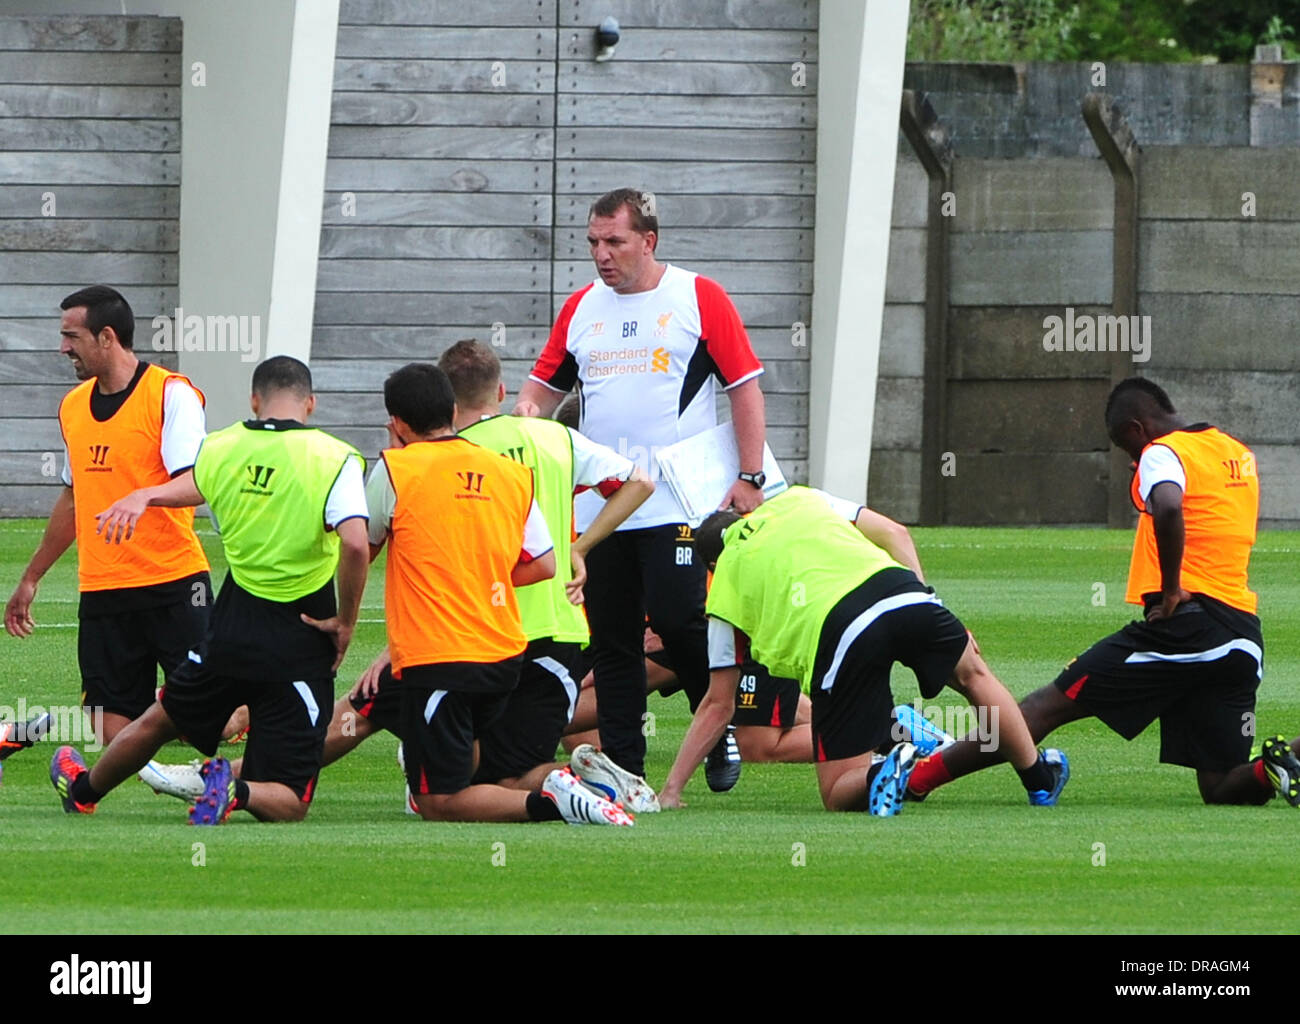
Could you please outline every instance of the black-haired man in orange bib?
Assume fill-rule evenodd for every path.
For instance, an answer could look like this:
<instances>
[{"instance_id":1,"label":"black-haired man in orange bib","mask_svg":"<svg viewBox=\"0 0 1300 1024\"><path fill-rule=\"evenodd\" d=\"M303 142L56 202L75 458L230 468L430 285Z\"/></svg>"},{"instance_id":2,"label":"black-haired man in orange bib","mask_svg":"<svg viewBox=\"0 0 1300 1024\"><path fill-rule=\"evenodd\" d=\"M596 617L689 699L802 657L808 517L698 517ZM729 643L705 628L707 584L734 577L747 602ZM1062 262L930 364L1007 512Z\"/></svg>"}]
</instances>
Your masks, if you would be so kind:
<instances>
[{"instance_id":1,"label":"black-haired man in orange bib","mask_svg":"<svg viewBox=\"0 0 1300 1024\"><path fill-rule=\"evenodd\" d=\"M36 628L30 610L41 578L72 543L76 541L80 592L78 654L83 690L81 703L92 715L98 742L106 743L154 703L159 665L168 674L186 661L188 650L202 641L212 601L207 559L193 529L193 508L153 508L137 523L137 542L128 546L108 545L97 534L96 514L139 487L157 485L190 473L205 430L203 395L185 377L138 359L133 349L134 313L120 292L103 285L81 289L62 300L60 352L69 358L80 383L59 404L59 421L65 444L64 486L56 498L44 535L6 607L5 626L10 635L27 638Z\"/></svg>"}]
</instances>

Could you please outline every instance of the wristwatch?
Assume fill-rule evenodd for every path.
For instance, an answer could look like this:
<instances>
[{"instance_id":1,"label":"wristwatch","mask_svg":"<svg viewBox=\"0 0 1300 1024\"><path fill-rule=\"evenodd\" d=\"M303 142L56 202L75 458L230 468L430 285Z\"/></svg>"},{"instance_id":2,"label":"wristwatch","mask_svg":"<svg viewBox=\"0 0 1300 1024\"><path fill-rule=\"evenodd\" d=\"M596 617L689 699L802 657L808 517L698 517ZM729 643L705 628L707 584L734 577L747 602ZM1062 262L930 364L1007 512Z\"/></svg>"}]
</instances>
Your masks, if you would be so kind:
<instances>
[{"instance_id":1,"label":"wristwatch","mask_svg":"<svg viewBox=\"0 0 1300 1024\"><path fill-rule=\"evenodd\" d=\"M738 478L742 481L746 482L759 489L762 490L766 481L766 474L761 470L756 473L739 472Z\"/></svg>"}]
</instances>

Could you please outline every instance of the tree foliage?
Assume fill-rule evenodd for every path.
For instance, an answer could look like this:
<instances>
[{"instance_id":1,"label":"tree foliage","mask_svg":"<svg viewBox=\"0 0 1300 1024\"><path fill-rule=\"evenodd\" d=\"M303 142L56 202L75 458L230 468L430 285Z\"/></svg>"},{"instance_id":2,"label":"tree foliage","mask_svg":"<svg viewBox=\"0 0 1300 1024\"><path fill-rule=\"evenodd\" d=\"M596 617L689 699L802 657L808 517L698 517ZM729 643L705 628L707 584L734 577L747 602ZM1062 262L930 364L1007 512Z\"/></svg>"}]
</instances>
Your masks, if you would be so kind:
<instances>
[{"instance_id":1,"label":"tree foliage","mask_svg":"<svg viewBox=\"0 0 1300 1024\"><path fill-rule=\"evenodd\" d=\"M1300 0L912 0L907 59L918 61L1054 61L1241 62L1251 60L1257 42L1281 43L1286 60L1300 57L1296 28L1300 23Z\"/></svg>"}]
</instances>

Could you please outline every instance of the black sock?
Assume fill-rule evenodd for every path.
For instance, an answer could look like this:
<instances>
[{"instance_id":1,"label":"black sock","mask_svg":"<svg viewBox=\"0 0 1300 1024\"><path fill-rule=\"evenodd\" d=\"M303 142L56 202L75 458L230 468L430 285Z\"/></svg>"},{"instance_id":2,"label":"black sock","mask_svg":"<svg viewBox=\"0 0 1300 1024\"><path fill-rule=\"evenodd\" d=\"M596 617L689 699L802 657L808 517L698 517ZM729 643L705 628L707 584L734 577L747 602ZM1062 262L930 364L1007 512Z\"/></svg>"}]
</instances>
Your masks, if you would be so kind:
<instances>
[{"instance_id":1,"label":"black sock","mask_svg":"<svg viewBox=\"0 0 1300 1024\"><path fill-rule=\"evenodd\" d=\"M69 787L69 795L75 802L85 805L96 804L102 800L105 794L99 792L92 787L89 780L90 772L86 771L79 775Z\"/></svg>"},{"instance_id":2,"label":"black sock","mask_svg":"<svg viewBox=\"0 0 1300 1024\"><path fill-rule=\"evenodd\" d=\"M526 797L526 812L530 821L538 822L547 821L559 821L563 819L558 807L553 801L545 797L539 792L529 792Z\"/></svg>"},{"instance_id":3,"label":"black sock","mask_svg":"<svg viewBox=\"0 0 1300 1024\"><path fill-rule=\"evenodd\" d=\"M235 795L232 809L246 809L250 796L249 784L241 779L235 779Z\"/></svg>"},{"instance_id":4,"label":"black sock","mask_svg":"<svg viewBox=\"0 0 1300 1024\"><path fill-rule=\"evenodd\" d=\"M1026 791L1051 791L1055 781L1040 752L1034 763L1025 769L1017 769L1017 773Z\"/></svg>"}]
</instances>

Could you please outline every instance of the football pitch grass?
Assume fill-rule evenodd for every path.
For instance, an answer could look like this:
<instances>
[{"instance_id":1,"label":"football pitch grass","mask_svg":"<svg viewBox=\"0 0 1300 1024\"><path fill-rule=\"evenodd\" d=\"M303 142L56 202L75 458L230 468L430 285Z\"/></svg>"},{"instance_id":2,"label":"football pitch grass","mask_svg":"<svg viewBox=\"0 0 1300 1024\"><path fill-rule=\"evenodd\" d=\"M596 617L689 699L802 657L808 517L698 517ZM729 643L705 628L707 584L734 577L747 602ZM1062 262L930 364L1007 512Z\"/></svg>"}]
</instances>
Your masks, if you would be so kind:
<instances>
[{"instance_id":1,"label":"football pitch grass","mask_svg":"<svg viewBox=\"0 0 1300 1024\"><path fill-rule=\"evenodd\" d=\"M0 802L0 899L8 932L74 933L631 932L1290 932L1300 907L1294 868L1300 813L1279 800L1249 808L1206 808L1198 797L1193 772L1158 764L1158 724L1129 744L1092 721L1067 726L1048 741L1068 751L1073 773L1058 808L1029 808L1015 774L1005 765L958 782L892 819L825 813L809 765L748 765L732 793L712 795L697 772L683 810L640 816L634 829L423 823L405 814L393 736L379 735L324 772L307 822L265 826L238 812L220 829L186 826L184 805L131 779L87 817L63 814L47 777L52 744L20 752L5 762ZM1122 600L1131 533L1088 529L984 530L942 528L913 531L929 581L977 636L989 665L1018 697L1051 680L1068 659L1133 616ZM1252 560L1252 586L1260 594L1267 670L1258 706L1260 735L1300 731L1300 532L1263 532ZM67 705L77 701L75 558L70 553L46 576L33 609L39 631L25 642L4 635L0 704ZM661 785L689 718L685 699L651 697L650 782ZM363 617L336 688L342 694L383 644L381 561L368 584ZM0 583L7 598L39 537L40 522L0 522ZM898 702L917 697L912 674L897 667L893 681ZM225 576L220 542L202 525L217 583ZM195 752L175 743L159 759L185 761ZM947 690L932 705L961 701Z\"/></svg>"}]
</instances>

